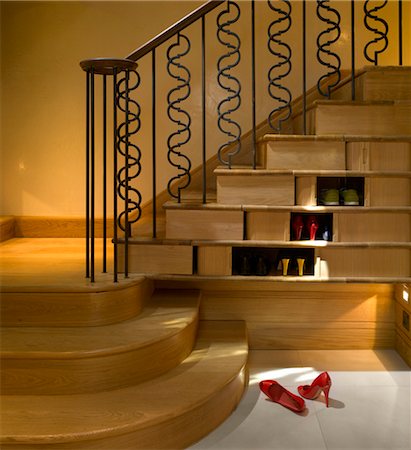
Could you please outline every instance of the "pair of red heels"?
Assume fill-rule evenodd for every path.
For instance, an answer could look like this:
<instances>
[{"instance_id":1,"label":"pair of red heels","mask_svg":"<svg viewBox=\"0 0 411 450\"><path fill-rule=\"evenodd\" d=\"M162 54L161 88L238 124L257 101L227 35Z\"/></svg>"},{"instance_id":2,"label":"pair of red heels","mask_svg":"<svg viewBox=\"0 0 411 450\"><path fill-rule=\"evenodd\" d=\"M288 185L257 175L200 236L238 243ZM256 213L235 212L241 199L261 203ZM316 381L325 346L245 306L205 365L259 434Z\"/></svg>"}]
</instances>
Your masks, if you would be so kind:
<instances>
[{"instance_id":1,"label":"pair of red heels","mask_svg":"<svg viewBox=\"0 0 411 450\"><path fill-rule=\"evenodd\" d=\"M292 225L294 237L294 240L301 240L304 224L303 217L300 215L295 215L292 220ZM317 231L319 227L318 219L313 215L308 216L305 224L307 228L310 241L311 240L315 240Z\"/></svg>"},{"instance_id":2,"label":"pair of red heels","mask_svg":"<svg viewBox=\"0 0 411 450\"><path fill-rule=\"evenodd\" d=\"M293 411L299 413L305 410L305 403L304 399L292 393L286 389L277 382L273 380L264 380L259 383L260 388L264 394L265 394L274 402L276 402ZM330 376L327 372L323 372L309 385L298 386L298 392L304 398L312 400L316 398L324 391L326 406L329 407L329 392L332 384Z\"/></svg>"}]
</instances>

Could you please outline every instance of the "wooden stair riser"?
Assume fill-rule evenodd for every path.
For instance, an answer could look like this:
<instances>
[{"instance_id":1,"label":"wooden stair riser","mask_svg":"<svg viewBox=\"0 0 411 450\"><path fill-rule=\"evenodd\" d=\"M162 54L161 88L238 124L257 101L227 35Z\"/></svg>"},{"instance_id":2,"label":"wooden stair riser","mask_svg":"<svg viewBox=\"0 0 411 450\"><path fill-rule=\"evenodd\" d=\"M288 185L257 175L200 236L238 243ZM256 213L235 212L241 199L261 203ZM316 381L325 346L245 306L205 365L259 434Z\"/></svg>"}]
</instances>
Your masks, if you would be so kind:
<instances>
[{"instance_id":1,"label":"wooden stair riser","mask_svg":"<svg viewBox=\"0 0 411 450\"><path fill-rule=\"evenodd\" d=\"M244 219L242 210L235 211L213 210L180 210L168 209L166 212L166 239L185 239L189 240L200 239L222 240L227 239L243 239L243 225Z\"/></svg>"},{"instance_id":2,"label":"wooden stair riser","mask_svg":"<svg viewBox=\"0 0 411 450\"><path fill-rule=\"evenodd\" d=\"M193 249L191 245L145 244L142 243L130 245L128 251L128 268L130 273L146 273L189 275L193 273ZM124 272L124 244L119 244L119 269L120 273Z\"/></svg>"},{"instance_id":3,"label":"wooden stair riser","mask_svg":"<svg viewBox=\"0 0 411 450\"><path fill-rule=\"evenodd\" d=\"M397 351L411 368L411 296L410 298L411 285L409 284L399 284L395 286L396 310L396 342L395 347Z\"/></svg>"},{"instance_id":4,"label":"wooden stair riser","mask_svg":"<svg viewBox=\"0 0 411 450\"><path fill-rule=\"evenodd\" d=\"M217 176L217 202L221 204L238 205L248 204L263 205L284 205L286 206L294 204L294 179L293 175L259 175L256 171L254 174L246 175L221 175Z\"/></svg>"},{"instance_id":5,"label":"wooden stair riser","mask_svg":"<svg viewBox=\"0 0 411 450\"><path fill-rule=\"evenodd\" d=\"M114 355L90 358L81 358L53 359L49 358L25 359L2 359L1 373L2 383L1 395L42 395L79 394L120 388L140 383L167 372L182 362L190 353L193 347L197 330L197 322L195 321L175 335L165 341L159 342L135 350Z\"/></svg>"},{"instance_id":6,"label":"wooden stair riser","mask_svg":"<svg viewBox=\"0 0 411 450\"><path fill-rule=\"evenodd\" d=\"M410 242L411 236L411 213L405 212L367 212L358 211L354 212L340 212L332 214L332 241L337 242ZM289 241L291 237L291 212L248 212L246 217L247 231L247 239L252 240L258 240ZM319 218L321 217L321 213L317 213Z\"/></svg>"},{"instance_id":7,"label":"wooden stair riser","mask_svg":"<svg viewBox=\"0 0 411 450\"><path fill-rule=\"evenodd\" d=\"M346 170L345 142L341 140L312 140L302 139L300 140L276 140L264 142L258 146L258 164L267 169L305 170L309 168L312 170Z\"/></svg>"},{"instance_id":8,"label":"wooden stair riser","mask_svg":"<svg viewBox=\"0 0 411 450\"><path fill-rule=\"evenodd\" d=\"M389 67L385 70L381 68L374 70L366 71L362 76L363 79L361 89L361 99L365 101L403 100L411 100L411 71L409 67L401 69Z\"/></svg>"},{"instance_id":9,"label":"wooden stair riser","mask_svg":"<svg viewBox=\"0 0 411 450\"><path fill-rule=\"evenodd\" d=\"M7 292L1 293L1 326L42 326L49 327L70 326L95 326L116 323L134 317L140 313L147 298L150 298L153 291L153 285L152 280L146 280L117 289L112 289L101 292Z\"/></svg>"},{"instance_id":10,"label":"wooden stair riser","mask_svg":"<svg viewBox=\"0 0 411 450\"><path fill-rule=\"evenodd\" d=\"M386 136L411 135L411 103L381 104L377 103L373 104L354 104L344 103L338 104L331 101L329 103L321 102L314 107L313 112L309 119L314 121L310 128L311 134L330 135L340 134L359 135L377 135Z\"/></svg>"}]
</instances>

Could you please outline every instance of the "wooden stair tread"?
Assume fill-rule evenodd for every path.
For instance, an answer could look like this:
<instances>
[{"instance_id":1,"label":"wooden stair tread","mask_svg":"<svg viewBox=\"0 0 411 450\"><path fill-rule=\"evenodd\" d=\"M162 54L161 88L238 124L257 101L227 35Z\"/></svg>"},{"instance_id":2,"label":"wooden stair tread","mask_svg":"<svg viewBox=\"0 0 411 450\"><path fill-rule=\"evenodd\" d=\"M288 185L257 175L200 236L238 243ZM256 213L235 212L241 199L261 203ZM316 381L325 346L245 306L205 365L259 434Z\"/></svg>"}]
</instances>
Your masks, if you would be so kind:
<instances>
[{"instance_id":1,"label":"wooden stair tread","mask_svg":"<svg viewBox=\"0 0 411 450\"><path fill-rule=\"evenodd\" d=\"M277 169L256 169L240 167L242 168L233 167L232 169L217 168L215 171L216 175L231 176L241 175L242 176L259 176L282 175L305 176L327 176L350 177L394 177L411 178L411 171L367 171L345 170L313 170Z\"/></svg>"},{"instance_id":2,"label":"wooden stair tread","mask_svg":"<svg viewBox=\"0 0 411 450\"><path fill-rule=\"evenodd\" d=\"M201 405L221 390L242 371L246 363L248 350L244 322L236 322L212 321L201 324L198 340L193 352L178 367L159 377L141 384L122 389L97 393L77 395L36 396L12 395L2 397L2 419L1 442L13 444L23 443L44 444L48 443L79 442L127 433L173 420L178 416Z\"/></svg>"},{"instance_id":3,"label":"wooden stair tread","mask_svg":"<svg viewBox=\"0 0 411 450\"><path fill-rule=\"evenodd\" d=\"M322 205L314 206L305 206L301 205L291 206L282 206L260 205L242 205L242 210L248 212L308 212L316 213L329 212L347 212L351 213L355 212L362 213L386 212L395 213L400 212L407 213L411 213L411 206L342 206L326 206Z\"/></svg>"},{"instance_id":4,"label":"wooden stair tread","mask_svg":"<svg viewBox=\"0 0 411 450\"><path fill-rule=\"evenodd\" d=\"M284 248L297 247L295 248L304 247L331 247L340 248L345 247L368 248L411 248L411 243L407 242L338 242L319 240L284 241L264 240L214 240L216 241L208 240L197 240L192 242L192 246L221 246L244 247L280 247Z\"/></svg>"},{"instance_id":5,"label":"wooden stair tread","mask_svg":"<svg viewBox=\"0 0 411 450\"><path fill-rule=\"evenodd\" d=\"M297 135L267 134L258 140L258 142L276 141L283 142L291 141L292 142L317 142L315 141L335 142L407 142L411 141L411 136L409 135L398 136L370 135L351 135L347 134L329 135Z\"/></svg>"},{"instance_id":6,"label":"wooden stair tread","mask_svg":"<svg viewBox=\"0 0 411 450\"><path fill-rule=\"evenodd\" d=\"M202 203L202 199L200 197L195 199L194 198L189 201L183 201L179 203L174 201L167 202L162 206L166 209L184 209L188 210L192 209L205 210L215 210L232 211L236 211L241 210L241 206L237 205L230 205L220 204L215 201L216 199L211 200L206 203Z\"/></svg>"},{"instance_id":7,"label":"wooden stair tread","mask_svg":"<svg viewBox=\"0 0 411 450\"><path fill-rule=\"evenodd\" d=\"M196 320L199 306L199 291L173 291L155 291L149 304L140 315L132 319L113 324L96 327L4 327L0 330L1 346L1 358L56 358L63 359L93 357L124 352L146 346L159 341L168 339Z\"/></svg>"}]
</instances>

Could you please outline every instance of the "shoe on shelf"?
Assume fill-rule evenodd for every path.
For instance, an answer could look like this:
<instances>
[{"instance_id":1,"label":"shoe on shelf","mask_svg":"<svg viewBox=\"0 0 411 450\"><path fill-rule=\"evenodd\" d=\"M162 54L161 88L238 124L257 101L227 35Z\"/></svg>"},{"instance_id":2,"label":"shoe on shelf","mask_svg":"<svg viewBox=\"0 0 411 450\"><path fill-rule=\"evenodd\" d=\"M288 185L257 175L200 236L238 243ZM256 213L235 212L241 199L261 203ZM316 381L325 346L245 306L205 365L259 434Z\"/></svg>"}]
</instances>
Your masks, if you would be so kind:
<instances>
[{"instance_id":1,"label":"shoe on shelf","mask_svg":"<svg viewBox=\"0 0 411 450\"><path fill-rule=\"evenodd\" d=\"M253 275L252 274L252 269L251 265L250 258L249 256L242 256L240 265L239 274L245 276Z\"/></svg>"},{"instance_id":2,"label":"shoe on shelf","mask_svg":"<svg viewBox=\"0 0 411 450\"><path fill-rule=\"evenodd\" d=\"M354 189L341 189L341 195L343 200L343 204L346 206L358 206L359 204L359 197L357 191Z\"/></svg>"},{"instance_id":3,"label":"shoe on shelf","mask_svg":"<svg viewBox=\"0 0 411 450\"><path fill-rule=\"evenodd\" d=\"M329 405L329 392L332 384L330 376L327 372L322 372L310 385L306 385L298 386L298 391L301 396L307 399L313 400L319 396L323 392L324 392L327 408Z\"/></svg>"},{"instance_id":4,"label":"shoe on shelf","mask_svg":"<svg viewBox=\"0 0 411 450\"><path fill-rule=\"evenodd\" d=\"M316 238L316 234L319 227L319 224L317 219L316 216L312 215L310 215L307 220L307 227L309 232L309 236L310 240L315 240Z\"/></svg>"},{"instance_id":5,"label":"shoe on shelf","mask_svg":"<svg viewBox=\"0 0 411 450\"><path fill-rule=\"evenodd\" d=\"M338 206L339 204L339 191L336 189L325 189L321 191L320 199L320 203L323 205L328 206Z\"/></svg>"},{"instance_id":6,"label":"shoe on shelf","mask_svg":"<svg viewBox=\"0 0 411 450\"><path fill-rule=\"evenodd\" d=\"M256 266L255 273L255 275L260 276L264 276L268 275L269 271L267 264L264 258L260 256L258 259Z\"/></svg>"},{"instance_id":7,"label":"shoe on shelf","mask_svg":"<svg viewBox=\"0 0 411 450\"><path fill-rule=\"evenodd\" d=\"M282 386L277 382L273 380L264 380L259 383L260 388L263 393L274 402L278 403L287 408L295 412L299 413L305 410L305 401L300 397L290 392Z\"/></svg>"},{"instance_id":8,"label":"shoe on shelf","mask_svg":"<svg viewBox=\"0 0 411 450\"><path fill-rule=\"evenodd\" d=\"M303 220L301 215L295 215L292 220L293 240L301 240L302 233L303 227L304 225Z\"/></svg>"}]
</instances>

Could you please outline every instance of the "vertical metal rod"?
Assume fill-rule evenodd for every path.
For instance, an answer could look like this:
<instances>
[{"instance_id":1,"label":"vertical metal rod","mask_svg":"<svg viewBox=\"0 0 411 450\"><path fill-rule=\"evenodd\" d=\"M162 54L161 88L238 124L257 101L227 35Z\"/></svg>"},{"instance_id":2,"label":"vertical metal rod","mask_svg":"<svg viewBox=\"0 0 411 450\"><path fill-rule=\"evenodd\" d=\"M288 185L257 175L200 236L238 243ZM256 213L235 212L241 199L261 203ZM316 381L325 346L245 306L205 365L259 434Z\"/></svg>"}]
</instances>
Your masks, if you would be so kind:
<instances>
[{"instance_id":1,"label":"vertical metal rod","mask_svg":"<svg viewBox=\"0 0 411 450\"><path fill-rule=\"evenodd\" d=\"M206 163L207 165L206 156L206 55L205 32L205 17L202 15L201 28L202 54L202 201L204 205L207 201L206 196L207 183L206 176Z\"/></svg>"},{"instance_id":2,"label":"vertical metal rod","mask_svg":"<svg viewBox=\"0 0 411 450\"><path fill-rule=\"evenodd\" d=\"M107 76L103 74L103 273L107 273Z\"/></svg>"},{"instance_id":3,"label":"vertical metal rod","mask_svg":"<svg viewBox=\"0 0 411 450\"><path fill-rule=\"evenodd\" d=\"M114 251L113 260L114 282L118 282L118 239L117 216L117 148L117 93L116 89L117 85L117 70L115 67L113 70L113 176L113 231Z\"/></svg>"},{"instance_id":4,"label":"vertical metal rod","mask_svg":"<svg viewBox=\"0 0 411 450\"><path fill-rule=\"evenodd\" d=\"M303 134L306 135L307 133L306 103L306 0L302 0L302 51L303 59L302 63L303 79L303 86L302 88L303 92L302 97L303 95Z\"/></svg>"},{"instance_id":5,"label":"vertical metal rod","mask_svg":"<svg viewBox=\"0 0 411 450\"><path fill-rule=\"evenodd\" d=\"M402 12L402 0L398 0L398 17L399 25L398 23L399 33L399 65L402 66L403 64L403 37Z\"/></svg>"},{"instance_id":6,"label":"vertical metal rod","mask_svg":"<svg viewBox=\"0 0 411 450\"><path fill-rule=\"evenodd\" d=\"M155 238L157 237L156 197L156 51L154 48L152 51L152 228L152 237Z\"/></svg>"},{"instance_id":7,"label":"vertical metal rod","mask_svg":"<svg viewBox=\"0 0 411 450\"><path fill-rule=\"evenodd\" d=\"M129 70L126 70L125 77L126 84L125 85L125 93L126 97L125 108L125 128L126 138L125 161L125 226L124 224L125 231L125 238L124 261L124 269L125 277L128 278L128 259L129 231L129 160L129 95Z\"/></svg>"},{"instance_id":8,"label":"vertical metal rod","mask_svg":"<svg viewBox=\"0 0 411 450\"><path fill-rule=\"evenodd\" d=\"M91 70L91 203L90 207L91 211L91 228L90 232L91 246L91 282L95 282L95 80L94 67Z\"/></svg>"},{"instance_id":9,"label":"vertical metal rod","mask_svg":"<svg viewBox=\"0 0 411 450\"><path fill-rule=\"evenodd\" d=\"M254 0L251 0L251 29L252 27L251 36L251 47L252 69L252 140L253 162L253 169L256 169L256 91L255 68L255 14L255 4Z\"/></svg>"},{"instance_id":10,"label":"vertical metal rod","mask_svg":"<svg viewBox=\"0 0 411 450\"><path fill-rule=\"evenodd\" d=\"M90 278L90 74L87 70L86 75L86 278Z\"/></svg>"},{"instance_id":11,"label":"vertical metal rod","mask_svg":"<svg viewBox=\"0 0 411 450\"><path fill-rule=\"evenodd\" d=\"M355 5L354 0L351 0L351 97L352 101L354 101L356 96L355 87Z\"/></svg>"}]
</instances>

